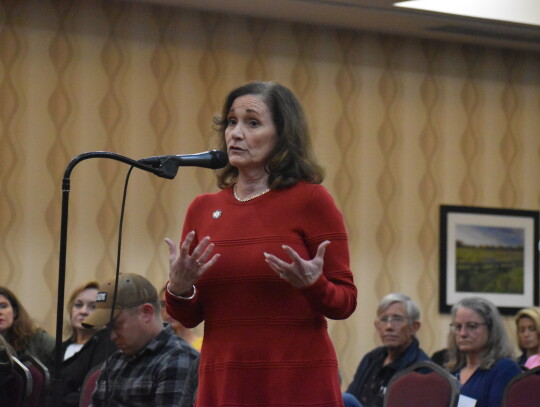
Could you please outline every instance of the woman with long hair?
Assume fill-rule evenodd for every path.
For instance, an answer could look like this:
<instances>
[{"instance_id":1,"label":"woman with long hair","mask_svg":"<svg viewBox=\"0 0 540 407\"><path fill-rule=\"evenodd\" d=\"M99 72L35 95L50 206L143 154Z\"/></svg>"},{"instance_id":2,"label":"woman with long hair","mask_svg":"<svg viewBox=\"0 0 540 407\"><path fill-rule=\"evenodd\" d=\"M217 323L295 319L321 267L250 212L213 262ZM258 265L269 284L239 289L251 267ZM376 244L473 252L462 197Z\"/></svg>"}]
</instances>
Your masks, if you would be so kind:
<instances>
[{"instance_id":1,"label":"woman with long hair","mask_svg":"<svg viewBox=\"0 0 540 407\"><path fill-rule=\"evenodd\" d=\"M220 192L197 196L187 211L180 246L169 239L170 271L166 294L167 312L186 327L194 327L204 321L204 339L201 351L197 400L198 406L239 405L279 406L294 405L329 407L343 406L336 354L327 329L327 319L345 319L355 310L357 293L349 263L348 239L342 215L330 194L321 184L325 174L313 153L306 119L298 100L288 88L273 82L250 82L233 90L226 96L221 115L213 121L220 136L220 150L228 153L228 164L217 176Z\"/></svg>"},{"instance_id":2,"label":"woman with long hair","mask_svg":"<svg viewBox=\"0 0 540 407\"><path fill-rule=\"evenodd\" d=\"M51 366L52 362L52 356L55 345L55 339L36 325L26 310L12 291L5 287L0 286L0 333L15 351L17 355L30 354L35 357L47 366Z\"/></svg>"},{"instance_id":3,"label":"woman with long hair","mask_svg":"<svg viewBox=\"0 0 540 407\"><path fill-rule=\"evenodd\" d=\"M469 297L461 300L452 307L451 335L449 337L449 359L447 367L458 379L461 384L461 394L476 400L476 407L500 407L505 387L513 377L520 373L521 369L513 358L512 351L500 314L494 304L482 297Z\"/></svg>"}]
</instances>

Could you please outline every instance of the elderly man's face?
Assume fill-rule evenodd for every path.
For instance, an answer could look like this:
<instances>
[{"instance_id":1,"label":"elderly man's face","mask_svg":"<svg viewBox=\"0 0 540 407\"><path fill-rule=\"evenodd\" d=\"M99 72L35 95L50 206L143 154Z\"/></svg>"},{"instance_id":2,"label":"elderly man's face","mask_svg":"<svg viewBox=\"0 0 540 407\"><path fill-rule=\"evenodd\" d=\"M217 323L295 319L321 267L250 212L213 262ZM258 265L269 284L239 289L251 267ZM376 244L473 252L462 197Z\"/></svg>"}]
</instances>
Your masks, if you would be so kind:
<instances>
[{"instance_id":1,"label":"elderly man's face","mask_svg":"<svg viewBox=\"0 0 540 407\"><path fill-rule=\"evenodd\" d=\"M420 325L419 321L414 322L409 320L407 313L406 308L404 303L397 302L392 304L384 311L379 315L375 323L377 329L382 342L388 348L394 351L400 352L405 350L411 343L414 335L418 329Z\"/></svg>"}]
</instances>

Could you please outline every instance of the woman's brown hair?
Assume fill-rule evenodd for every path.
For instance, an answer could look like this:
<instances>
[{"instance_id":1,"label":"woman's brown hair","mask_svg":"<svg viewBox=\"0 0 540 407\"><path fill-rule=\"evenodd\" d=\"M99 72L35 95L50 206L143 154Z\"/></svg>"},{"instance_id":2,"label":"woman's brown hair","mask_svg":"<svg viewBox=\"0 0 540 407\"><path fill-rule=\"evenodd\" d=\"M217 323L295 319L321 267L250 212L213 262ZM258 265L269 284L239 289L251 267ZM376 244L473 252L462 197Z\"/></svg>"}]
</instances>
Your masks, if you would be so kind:
<instances>
[{"instance_id":1,"label":"woman's brown hair","mask_svg":"<svg viewBox=\"0 0 540 407\"><path fill-rule=\"evenodd\" d=\"M0 296L4 296L8 301L13 309L13 324L3 335L9 344L18 352L24 350L28 339L36 333L37 329L33 321L25 309L12 291L5 287L0 286Z\"/></svg>"},{"instance_id":2,"label":"woman's brown hair","mask_svg":"<svg viewBox=\"0 0 540 407\"><path fill-rule=\"evenodd\" d=\"M281 189L289 187L302 180L320 185L324 178L324 171L317 161L313 152L308 127L303 110L294 94L286 87L274 82L250 82L231 91L227 97L222 108L221 117L214 117L215 129L220 133L220 145L219 149L226 152L225 129L227 128L229 111L235 99L245 95L259 96L268 105L276 130L277 142L266 163L265 170L269 174L268 187L275 189ZM218 186L223 189L234 184L238 176L238 170L229 164L218 173Z\"/></svg>"}]
</instances>

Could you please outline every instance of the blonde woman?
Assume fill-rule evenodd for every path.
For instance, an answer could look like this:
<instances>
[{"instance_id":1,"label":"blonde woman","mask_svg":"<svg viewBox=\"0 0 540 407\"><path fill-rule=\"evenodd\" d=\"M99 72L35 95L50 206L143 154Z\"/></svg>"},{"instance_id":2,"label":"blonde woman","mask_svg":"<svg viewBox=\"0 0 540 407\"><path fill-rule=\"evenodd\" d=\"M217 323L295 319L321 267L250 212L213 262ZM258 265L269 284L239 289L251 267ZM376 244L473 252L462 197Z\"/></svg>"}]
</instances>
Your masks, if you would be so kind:
<instances>
[{"instance_id":1,"label":"blonde woman","mask_svg":"<svg viewBox=\"0 0 540 407\"><path fill-rule=\"evenodd\" d=\"M108 331L91 329L83 327L81 323L86 318L94 311L99 285L95 280L81 285L73 291L67 303L66 310L68 314L67 323L65 329L68 339L62 343L63 362L62 367L62 381L63 385L62 396L62 406L78 406L82 384L87 373L93 368L104 361L108 353L110 354L115 348L108 338Z\"/></svg>"},{"instance_id":2,"label":"blonde woman","mask_svg":"<svg viewBox=\"0 0 540 407\"><path fill-rule=\"evenodd\" d=\"M540 353L540 309L536 308L526 308L519 311L515 317L516 329L518 344L519 347L522 352L517 361L522 366L526 364L529 358Z\"/></svg>"}]
</instances>

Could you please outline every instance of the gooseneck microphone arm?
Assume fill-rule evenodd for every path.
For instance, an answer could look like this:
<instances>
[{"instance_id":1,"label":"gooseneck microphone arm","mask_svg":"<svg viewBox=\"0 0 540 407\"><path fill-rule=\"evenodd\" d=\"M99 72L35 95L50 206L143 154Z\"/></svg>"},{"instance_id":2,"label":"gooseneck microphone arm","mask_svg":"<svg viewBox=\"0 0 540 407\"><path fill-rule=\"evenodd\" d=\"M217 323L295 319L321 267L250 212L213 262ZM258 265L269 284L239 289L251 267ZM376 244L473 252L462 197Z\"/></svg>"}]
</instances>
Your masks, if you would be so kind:
<instances>
[{"instance_id":1,"label":"gooseneck microphone arm","mask_svg":"<svg viewBox=\"0 0 540 407\"><path fill-rule=\"evenodd\" d=\"M123 162L135 167L154 174L163 178L172 179L176 176L179 166L188 165L177 159L158 160L159 162L154 162L154 157L137 161L115 153L102 151L84 153L73 158L68 165L65 171L62 183L61 228L60 235L59 267L58 282L57 313L56 333L55 362L52 378L51 389L51 406L60 406L62 397L62 381L61 374L63 357L61 348L62 338L65 278L67 239L68 213L70 185L70 176L73 169L80 162L92 158L105 158ZM216 153L220 160L221 167L214 168L222 168L227 162L225 153L218 151L213 151L201 154L212 154L212 158ZM161 156L160 159L169 156ZM171 156L169 157L181 157L179 156Z\"/></svg>"}]
</instances>

